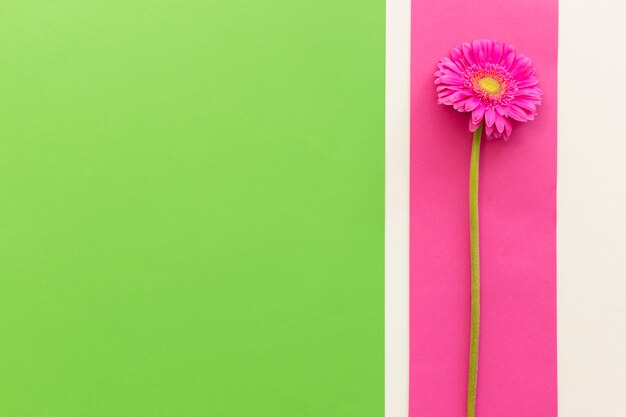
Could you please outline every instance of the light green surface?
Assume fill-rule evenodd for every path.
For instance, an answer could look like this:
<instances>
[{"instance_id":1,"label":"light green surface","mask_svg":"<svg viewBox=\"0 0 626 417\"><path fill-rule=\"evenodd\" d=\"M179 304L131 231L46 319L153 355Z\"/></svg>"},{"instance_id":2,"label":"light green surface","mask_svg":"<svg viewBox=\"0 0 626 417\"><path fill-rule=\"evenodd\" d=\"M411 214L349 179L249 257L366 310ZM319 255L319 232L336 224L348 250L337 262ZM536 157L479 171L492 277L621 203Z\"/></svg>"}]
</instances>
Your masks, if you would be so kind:
<instances>
[{"instance_id":1,"label":"light green surface","mask_svg":"<svg viewBox=\"0 0 626 417\"><path fill-rule=\"evenodd\" d=\"M379 417L383 415L384 26L384 0L280 0L138 1L21 0L0 2L0 417L188 417L193 416L244 417Z\"/></svg>"}]
</instances>

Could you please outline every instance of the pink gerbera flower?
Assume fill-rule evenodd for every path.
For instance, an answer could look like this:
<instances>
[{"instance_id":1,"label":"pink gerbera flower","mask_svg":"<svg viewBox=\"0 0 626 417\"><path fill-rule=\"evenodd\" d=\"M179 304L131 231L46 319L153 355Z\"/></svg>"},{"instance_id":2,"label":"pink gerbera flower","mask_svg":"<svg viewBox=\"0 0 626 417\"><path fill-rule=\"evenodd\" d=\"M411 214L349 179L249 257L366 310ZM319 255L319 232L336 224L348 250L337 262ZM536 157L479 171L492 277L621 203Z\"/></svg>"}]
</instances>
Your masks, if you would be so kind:
<instances>
[{"instance_id":1,"label":"pink gerbera flower","mask_svg":"<svg viewBox=\"0 0 626 417\"><path fill-rule=\"evenodd\" d=\"M457 110L463 112L471 112L469 130L474 133L485 121L485 132L488 139L497 138L508 139L512 132L512 120L523 122L533 120L536 114L537 106L541 104L541 91L537 86L538 82L531 60L522 54L517 54L514 46L492 40L477 40L472 43L465 43L452 49L449 57L442 57L438 65L439 70L435 73L439 103L452 106Z\"/></svg>"}]
</instances>

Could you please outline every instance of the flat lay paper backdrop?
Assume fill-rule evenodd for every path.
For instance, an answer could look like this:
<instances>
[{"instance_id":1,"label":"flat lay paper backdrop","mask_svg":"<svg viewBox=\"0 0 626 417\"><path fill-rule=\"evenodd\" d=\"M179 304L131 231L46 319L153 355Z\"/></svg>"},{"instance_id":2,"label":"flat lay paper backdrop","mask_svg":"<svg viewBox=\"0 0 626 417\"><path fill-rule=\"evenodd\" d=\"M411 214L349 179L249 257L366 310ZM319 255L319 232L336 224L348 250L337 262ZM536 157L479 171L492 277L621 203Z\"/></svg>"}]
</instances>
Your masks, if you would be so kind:
<instances>
[{"instance_id":1,"label":"flat lay paper backdrop","mask_svg":"<svg viewBox=\"0 0 626 417\"><path fill-rule=\"evenodd\" d=\"M384 97L385 1L181 0L41 1L25 0L0 4L0 415L10 417L379 416L383 414Z\"/></svg>"},{"instance_id":2,"label":"flat lay paper backdrop","mask_svg":"<svg viewBox=\"0 0 626 417\"><path fill-rule=\"evenodd\" d=\"M479 38L492 38L513 44L533 60L544 96L536 120L525 125L515 124L511 141L482 142L479 195L482 305L478 381L477 415L481 417L555 417L557 413L556 350L556 258L555 250L556 184L557 0L413 0L412 22L411 112L410 349L410 417L463 417L466 410L470 307L470 284L468 186L471 135L468 131L468 116L437 104L433 76L439 58L448 54L452 46Z\"/></svg>"}]
</instances>

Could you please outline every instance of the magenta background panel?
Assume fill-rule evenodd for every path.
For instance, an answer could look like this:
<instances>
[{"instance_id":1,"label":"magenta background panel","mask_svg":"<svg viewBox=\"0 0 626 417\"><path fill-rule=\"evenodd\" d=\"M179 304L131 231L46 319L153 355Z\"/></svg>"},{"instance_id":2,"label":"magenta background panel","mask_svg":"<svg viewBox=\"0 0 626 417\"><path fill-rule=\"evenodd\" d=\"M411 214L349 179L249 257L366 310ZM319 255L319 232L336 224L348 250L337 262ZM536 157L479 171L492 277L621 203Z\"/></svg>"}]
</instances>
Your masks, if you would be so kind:
<instances>
[{"instance_id":1,"label":"magenta background panel","mask_svg":"<svg viewBox=\"0 0 626 417\"><path fill-rule=\"evenodd\" d=\"M515 123L511 140L483 142L480 172L480 230L482 306L477 408L477 417L555 417L557 412L556 331L556 171L557 129L557 27L558 5L556 0L413 0L412 27L411 112L411 314L410 417L464 417L466 410L467 374L469 341L470 289L468 186L471 135L468 131L468 115L437 104L433 75L438 59L459 43L480 38L491 38L516 45L519 51L533 59L544 95L536 120L526 124Z\"/></svg>"}]
</instances>

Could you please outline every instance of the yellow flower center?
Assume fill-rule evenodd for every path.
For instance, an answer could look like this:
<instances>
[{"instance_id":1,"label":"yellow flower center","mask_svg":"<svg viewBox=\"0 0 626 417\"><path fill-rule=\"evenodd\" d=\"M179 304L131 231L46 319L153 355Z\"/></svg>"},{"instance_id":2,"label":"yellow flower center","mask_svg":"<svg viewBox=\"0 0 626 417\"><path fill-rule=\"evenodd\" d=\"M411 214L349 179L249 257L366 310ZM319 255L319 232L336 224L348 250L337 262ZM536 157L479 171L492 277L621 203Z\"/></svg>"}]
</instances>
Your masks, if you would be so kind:
<instances>
[{"instance_id":1,"label":"yellow flower center","mask_svg":"<svg viewBox=\"0 0 626 417\"><path fill-rule=\"evenodd\" d=\"M501 83L495 78L488 76L477 79L477 85L480 89L489 94L494 95L498 95L501 91Z\"/></svg>"}]
</instances>

